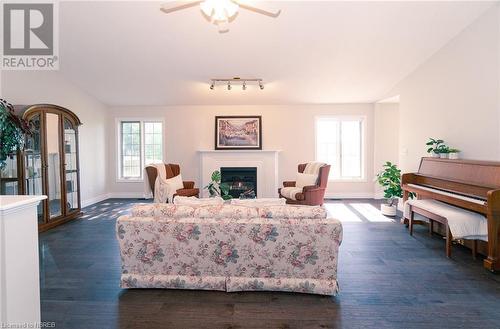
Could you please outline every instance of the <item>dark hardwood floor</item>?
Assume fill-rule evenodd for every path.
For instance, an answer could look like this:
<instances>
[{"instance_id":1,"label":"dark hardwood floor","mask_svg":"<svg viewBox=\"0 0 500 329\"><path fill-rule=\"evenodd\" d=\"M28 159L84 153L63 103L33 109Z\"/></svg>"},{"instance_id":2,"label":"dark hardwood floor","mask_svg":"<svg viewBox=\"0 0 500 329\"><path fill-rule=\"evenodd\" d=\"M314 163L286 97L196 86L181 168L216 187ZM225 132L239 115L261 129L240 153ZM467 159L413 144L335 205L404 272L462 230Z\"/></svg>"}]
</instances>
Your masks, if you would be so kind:
<instances>
[{"instance_id":1,"label":"dark hardwood floor","mask_svg":"<svg viewBox=\"0 0 500 329\"><path fill-rule=\"evenodd\" d=\"M458 246L453 248L453 260L445 259L444 242L439 236L429 237L425 227L416 227L414 236L410 237L405 226L377 214L378 202L371 200L346 200L328 202L328 208L344 221L344 240L340 250L339 278L340 294L336 297L284 293L262 292L231 293L202 291L156 290L123 290L119 288L120 258L114 227L116 218L130 209L133 200L112 199L84 209L85 217L40 234L40 246L42 321L55 321L57 328L84 328L89 329L112 328L426 328L500 328L500 275L494 275L483 269L481 259L473 261L469 250Z\"/></svg>"}]
</instances>

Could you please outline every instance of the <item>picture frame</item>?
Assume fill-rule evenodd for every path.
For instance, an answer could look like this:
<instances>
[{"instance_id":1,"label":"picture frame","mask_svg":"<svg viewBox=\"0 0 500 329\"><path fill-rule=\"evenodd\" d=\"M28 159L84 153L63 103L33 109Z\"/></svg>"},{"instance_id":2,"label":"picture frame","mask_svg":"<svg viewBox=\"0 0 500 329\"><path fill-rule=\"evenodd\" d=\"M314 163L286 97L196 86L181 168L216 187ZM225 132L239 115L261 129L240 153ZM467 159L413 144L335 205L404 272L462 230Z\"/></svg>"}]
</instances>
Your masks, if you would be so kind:
<instances>
[{"instance_id":1,"label":"picture frame","mask_svg":"<svg viewBox=\"0 0 500 329\"><path fill-rule=\"evenodd\" d=\"M215 150L262 150L262 116L215 116Z\"/></svg>"}]
</instances>

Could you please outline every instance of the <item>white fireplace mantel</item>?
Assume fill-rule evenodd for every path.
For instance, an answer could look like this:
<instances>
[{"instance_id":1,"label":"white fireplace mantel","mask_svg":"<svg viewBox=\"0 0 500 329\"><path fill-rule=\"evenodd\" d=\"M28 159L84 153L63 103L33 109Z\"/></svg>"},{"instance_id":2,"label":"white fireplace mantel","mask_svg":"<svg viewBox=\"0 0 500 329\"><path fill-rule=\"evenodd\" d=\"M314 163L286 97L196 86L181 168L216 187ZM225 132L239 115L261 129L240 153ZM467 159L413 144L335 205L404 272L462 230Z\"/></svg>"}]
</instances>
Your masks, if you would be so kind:
<instances>
[{"instance_id":1,"label":"white fireplace mantel","mask_svg":"<svg viewBox=\"0 0 500 329\"><path fill-rule=\"evenodd\" d=\"M280 150L199 150L200 164L200 178L201 186L205 186L209 184L212 172L218 170L222 167L257 167L257 198L270 198L279 196L277 191L279 184L278 167L279 156ZM204 189L201 196L208 197L208 192Z\"/></svg>"}]
</instances>

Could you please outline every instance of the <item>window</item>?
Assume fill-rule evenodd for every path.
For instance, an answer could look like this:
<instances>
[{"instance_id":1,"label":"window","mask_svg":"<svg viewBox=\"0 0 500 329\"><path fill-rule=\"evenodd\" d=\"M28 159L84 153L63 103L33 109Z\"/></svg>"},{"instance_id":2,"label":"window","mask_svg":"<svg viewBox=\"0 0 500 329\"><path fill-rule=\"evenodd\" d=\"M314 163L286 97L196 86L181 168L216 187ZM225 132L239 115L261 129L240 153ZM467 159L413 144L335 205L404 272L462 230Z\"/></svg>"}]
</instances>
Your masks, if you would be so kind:
<instances>
[{"instance_id":1,"label":"window","mask_svg":"<svg viewBox=\"0 0 500 329\"><path fill-rule=\"evenodd\" d=\"M126 180L142 180L142 168L149 164L154 163L163 162L163 122L158 121L123 120L119 122L119 136L120 144L119 155L120 163L119 178Z\"/></svg>"},{"instance_id":2,"label":"window","mask_svg":"<svg viewBox=\"0 0 500 329\"><path fill-rule=\"evenodd\" d=\"M363 130L364 122L363 118L320 117L316 119L316 160L322 162L328 163L332 166L330 176L331 179L363 179Z\"/></svg>"}]
</instances>

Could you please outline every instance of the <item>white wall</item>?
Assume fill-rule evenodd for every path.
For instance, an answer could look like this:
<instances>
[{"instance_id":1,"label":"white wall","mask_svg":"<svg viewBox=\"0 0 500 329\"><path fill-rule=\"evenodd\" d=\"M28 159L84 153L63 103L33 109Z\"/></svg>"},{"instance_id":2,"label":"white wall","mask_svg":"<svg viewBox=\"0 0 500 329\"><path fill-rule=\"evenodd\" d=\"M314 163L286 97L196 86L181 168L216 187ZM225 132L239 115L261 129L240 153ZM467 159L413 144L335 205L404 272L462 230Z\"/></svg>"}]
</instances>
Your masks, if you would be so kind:
<instances>
[{"instance_id":1,"label":"white wall","mask_svg":"<svg viewBox=\"0 0 500 329\"><path fill-rule=\"evenodd\" d=\"M499 62L500 58L500 11L499 6L495 5L419 67L415 71L396 86L388 96L400 95L400 127L399 131L400 165L405 172L417 170L420 157L427 155L425 143L429 137L442 138L452 146L462 150L462 157L473 159L500 160L500 86L499 82L500 70Z\"/></svg>"},{"instance_id":2,"label":"white wall","mask_svg":"<svg viewBox=\"0 0 500 329\"><path fill-rule=\"evenodd\" d=\"M48 103L59 105L68 108L78 116L83 124L79 129L80 135L81 196L83 206L106 197L107 190L106 183L106 163L107 159L106 144L106 108L103 104L86 94L66 80L57 71L3 71L0 96L14 104L25 105Z\"/></svg>"},{"instance_id":3,"label":"white wall","mask_svg":"<svg viewBox=\"0 0 500 329\"><path fill-rule=\"evenodd\" d=\"M261 106L196 106L142 107L111 108L107 129L109 144L109 167L108 184L111 195L116 196L142 196L143 187L142 183L124 183L116 181L117 174L116 155L116 118L130 118L134 117L143 118L164 118L166 127L166 162L181 164L182 178L196 181L199 187L199 162L197 150L214 149L214 116L219 115L262 115L263 125L263 149L283 150L280 155L279 175L280 185L283 180L294 180L297 169L297 164L315 160L315 117L322 115L361 115L366 116L366 170L367 176L365 182L351 183L330 182L327 194L336 197L373 197L373 106L369 104L336 104L332 105Z\"/></svg>"},{"instance_id":4,"label":"white wall","mask_svg":"<svg viewBox=\"0 0 500 329\"><path fill-rule=\"evenodd\" d=\"M374 175L375 175L382 170L385 163L389 161L395 164L399 164L399 103L378 103L374 105L374 136L373 140L374 146ZM375 182L374 193L375 198L383 198L383 189Z\"/></svg>"}]
</instances>

